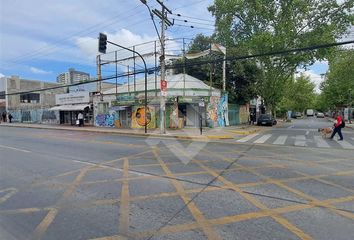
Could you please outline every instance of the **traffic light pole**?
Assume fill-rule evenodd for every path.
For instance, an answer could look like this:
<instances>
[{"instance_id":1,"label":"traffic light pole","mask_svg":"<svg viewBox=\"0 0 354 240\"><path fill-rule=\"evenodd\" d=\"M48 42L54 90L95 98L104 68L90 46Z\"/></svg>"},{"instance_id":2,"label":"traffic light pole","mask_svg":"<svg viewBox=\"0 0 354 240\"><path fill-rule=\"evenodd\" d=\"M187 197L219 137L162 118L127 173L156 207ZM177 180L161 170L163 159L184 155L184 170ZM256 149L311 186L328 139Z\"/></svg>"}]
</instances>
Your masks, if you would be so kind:
<instances>
[{"instance_id":1,"label":"traffic light pole","mask_svg":"<svg viewBox=\"0 0 354 240\"><path fill-rule=\"evenodd\" d=\"M144 65L145 83L145 102L144 106L145 110L144 119L145 124L144 125L144 132L147 133L147 66L145 60L142 55L134 50L128 48L115 43L111 42L107 40L107 43L109 43L113 45L117 46L126 50L134 53L138 55L142 60Z\"/></svg>"}]
</instances>

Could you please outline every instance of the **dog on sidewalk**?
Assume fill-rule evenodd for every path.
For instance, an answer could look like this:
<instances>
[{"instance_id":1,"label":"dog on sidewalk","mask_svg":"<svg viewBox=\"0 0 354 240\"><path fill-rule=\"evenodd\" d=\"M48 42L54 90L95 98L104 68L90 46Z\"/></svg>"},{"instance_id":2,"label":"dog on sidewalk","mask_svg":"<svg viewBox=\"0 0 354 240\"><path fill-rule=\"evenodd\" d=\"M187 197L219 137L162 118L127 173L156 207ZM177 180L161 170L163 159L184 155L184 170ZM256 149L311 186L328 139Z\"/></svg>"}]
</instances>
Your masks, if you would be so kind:
<instances>
[{"instance_id":1,"label":"dog on sidewalk","mask_svg":"<svg viewBox=\"0 0 354 240\"><path fill-rule=\"evenodd\" d=\"M322 138L328 138L332 133L333 129L330 127L326 127L328 128L319 128L318 131L319 132L321 133Z\"/></svg>"}]
</instances>

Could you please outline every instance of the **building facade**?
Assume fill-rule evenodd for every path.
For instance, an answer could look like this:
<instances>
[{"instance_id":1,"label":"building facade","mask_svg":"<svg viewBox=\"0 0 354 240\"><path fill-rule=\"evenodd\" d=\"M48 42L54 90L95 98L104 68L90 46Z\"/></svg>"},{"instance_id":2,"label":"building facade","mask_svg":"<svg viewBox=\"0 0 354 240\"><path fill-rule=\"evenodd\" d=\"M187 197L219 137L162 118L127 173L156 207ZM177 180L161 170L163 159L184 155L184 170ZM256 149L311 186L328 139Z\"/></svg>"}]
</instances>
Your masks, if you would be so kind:
<instances>
[{"instance_id":1,"label":"building facade","mask_svg":"<svg viewBox=\"0 0 354 240\"><path fill-rule=\"evenodd\" d=\"M89 73L87 73L75 70L74 68L70 68L67 72L62 73L57 76L57 83L66 84L70 84L82 82L90 80L90 76Z\"/></svg>"},{"instance_id":2,"label":"building facade","mask_svg":"<svg viewBox=\"0 0 354 240\"><path fill-rule=\"evenodd\" d=\"M22 79L17 76L12 76L10 77L2 77L0 80L0 93L11 94L21 92L20 94L8 95L4 97L0 97L0 104L1 108L0 111L5 111L13 116L13 122L38 123L58 123L58 117L52 112L48 110L55 105L55 95L59 93L64 93L66 89L61 88L43 91L32 92L34 90L56 87L60 84L33 80ZM30 90L31 92L25 92Z\"/></svg>"},{"instance_id":3,"label":"building facade","mask_svg":"<svg viewBox=\"0 0 354 240\"><path fill-rule=\"evenodd\" d=\"M167 128L200 127L200 123L204 126L214 127L225 126L229 126L228 117L228 100L226 94L222 94L220 90L210 87L200 80L186 74L166 75L167 86L166 107L165 113L166 125ZM160 81L153 76L149 76L147 80L147 93L148 105L146 113L144 108L145 96L145 83L144 79L137 80L135 84L125 84L116 88L104 91L102 95L97 95L93 97L95 126L125 128L144 128L146 123L149 129L158 128L160 124L160 96L161 90Z\"/></svg>"}]
</instances>

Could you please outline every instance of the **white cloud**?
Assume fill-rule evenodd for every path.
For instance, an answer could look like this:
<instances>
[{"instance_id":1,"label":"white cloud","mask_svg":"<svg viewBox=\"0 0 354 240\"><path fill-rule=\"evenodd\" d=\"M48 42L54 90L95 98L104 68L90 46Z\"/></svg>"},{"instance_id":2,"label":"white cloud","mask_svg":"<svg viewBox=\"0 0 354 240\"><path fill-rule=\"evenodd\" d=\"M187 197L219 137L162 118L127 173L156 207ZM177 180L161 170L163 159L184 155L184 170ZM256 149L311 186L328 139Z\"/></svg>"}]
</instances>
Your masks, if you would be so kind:
<instances>
[{"instance_id":1,"label":"white cloud","mask_svg":"<svg viewBox=\"0 0 354 240\"><path fill-rule=\"evenodd\" d=\"M0 77L4 77L6 76L1 73L0 74Z\"/></svg>"},{"instance_id":2,"label":"white cloud","mask_svg":"<svg viewBox=\"0 0 354 240\"><path fill-rule=\"evenodd\" d=\"M49 71L46 71L38 68L32 67L30 67L30 71L33 73L38 74L45 74L43 75L47 74L51 74L53 72Z\"/></svg>"},{"instance_id":3,"label":"white cloud","mask_svg":"<svg viewBox=\"0 0 354 240\"><path fill-rule=\"evenodd\" d=\"M315 90L316 93L320 93L321 92L319 88L322 81L323 81L323 76L322 78L321 74L316 73L312 70L300 70L299 73L296 74L296 77L298 77L302 74L310 78L311 82L312 82L316 85Z\"/></svg>"}]
</instances>

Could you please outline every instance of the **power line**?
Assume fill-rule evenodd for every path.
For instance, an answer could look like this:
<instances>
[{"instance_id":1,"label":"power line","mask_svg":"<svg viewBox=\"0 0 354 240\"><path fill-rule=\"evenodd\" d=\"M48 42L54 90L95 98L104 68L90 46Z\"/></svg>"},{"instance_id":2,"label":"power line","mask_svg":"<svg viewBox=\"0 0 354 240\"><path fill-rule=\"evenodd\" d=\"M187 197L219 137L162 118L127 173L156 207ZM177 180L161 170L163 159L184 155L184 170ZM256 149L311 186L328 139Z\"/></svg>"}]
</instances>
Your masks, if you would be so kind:
<instances>
[{"instance_id":1,"label":"power line","mask_svg":"<svg viewBox=\"0 0 354 240\"><path fill-rule=\"evenodd\" d=\"M334 43L319 45L315 45L307 47L301 48L278 51L266 53L250 55L230 57L226 58L226 61L230 61L243 60L251 58L262 57L266 56L279 55L286 55L291 53L295 53L305 51L309 51L313 50L333 47L345 45L350 44L354 44L354 39L349 41ZM145 72L145 70L140 70L130 73L125 73L117 75L110 76L99 79L95 79L88 81L84 82L58 86L40 89L31 90L13 93L0 94L0 96L24 94L28 93L44 91L57 89L67 87L80 85L94 82L98 82L113 79L117 77L127 77L125 76L140 74ZM216 63L224 61L224 58L216 58L212 60L193 62L189 63L188 66L200 65L212 63ZM185 64L175 64L166 66L169 69L181 68ZM157 67L151 67L153 68L148 68L148 72L157 71L161 68Z\"/></svg>"},{"instance_id":2,"label":"power line","mask_svg":"<svg viewBox=\"0 0 354 240\"><path fill-rule=\"evenodd\" d=\"M54 42L55 44L53 45L58 45L56 44L64 42L67 40L71 39L76 36L87 32L89 30L91 31L87 33L93 32L90 30L99 27L103 27L115 24L115 22L107 24L103 24L106 22L110 22L115 21L116 18L118 17L122 17L122 13L121 13L117 15L116 15L110 20L103 21L99 23L93 25L83 30L76 32L70 34ZM46 46L48 47L43 47L28 53L23 56L15 58L9 61L17 61L18 59L22 59L27 57L28 56L36 55L44 50L48 50L53 48L54 47L50 47ZM125 14L135 10L135 9L139 7L140 6L137 6L125 12ZM138 14L136 13L131 16Z\"/></svg>"},{"instance_id":3,"label":"power line","mask_svg":"<svg viewBox=\"0 0 354 240\"><path fill-rule=\"evenodd\" d=\"M193 23L201 25L209 26L213 26L214 28L214 24L202 23L197 22L193 21L186 20L178 19L173 18L173 20L181 22L189 23Z\"/></svg>"},{"instance_id":4,"label":"power line","mask_svg":"<svg viewBox=\"0 0 354 240\"><path fill-rule=\"evenodd\" d=\"M216 29L207 28L203 27L196 27L192 25L186 25L178 24L174 24L174 25L183 27L192 28L201 29L205 29L213 31Z\"/></svg>"},{"instance_id":5,"label":"power line","mask_svg":"<svg viewBox=\"0 0 354 240\"><path fill-rule=\"evenodd\" d=\"M200 20L198 21L213 22L214 24L214 21L213 20L209 20L200 18L192 17L184 15L178 14L170 14L178 17L183 17L189 19Z\"/></svg>"}]
</instances>

